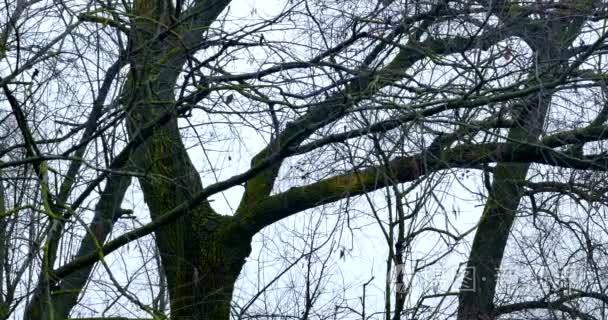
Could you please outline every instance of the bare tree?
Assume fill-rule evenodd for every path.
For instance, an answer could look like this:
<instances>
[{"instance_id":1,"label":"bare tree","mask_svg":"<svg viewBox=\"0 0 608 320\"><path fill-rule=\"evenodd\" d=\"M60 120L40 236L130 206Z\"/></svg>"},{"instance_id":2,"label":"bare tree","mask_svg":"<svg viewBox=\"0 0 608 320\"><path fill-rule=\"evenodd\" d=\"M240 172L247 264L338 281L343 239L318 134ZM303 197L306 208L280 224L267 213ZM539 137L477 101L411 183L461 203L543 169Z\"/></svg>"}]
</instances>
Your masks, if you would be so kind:
<instances>
[{"instance_id":1,"label":"bare tree","mask_svg":"<svg viewBox=\"0 0 608 320\"><path fill-rule=\"evenodd\" d=\"M5 14L0 20L0 180L0 317L47 319L80 318L81 313L103 318L227 319L232 318L493 319L500 317L604 319L607 300L606 268L605 172L608 167L605 145L608 113L605 58L608 4L602 0L492 1L340 1L310 0L247 4L243 1L209 0L57 1L17 0L0 5ZM337 281L351 255L370 229L376 233L374 248L364 253L386 259L382 270L375 270L354 289ZM441 285L417 282L418 278L454 262L464 274L440 274L449 281ZM473 226L456 207L484 207ZM113 299L99 302L89 295L97 290ZM575 281L564 282L563 274L577 273ZM256 259L253 275L242 270ZM462 200L466 195L475 198L474 205ZM354 303L346 289L358 292Z\"/></svg>"}]
</instances>

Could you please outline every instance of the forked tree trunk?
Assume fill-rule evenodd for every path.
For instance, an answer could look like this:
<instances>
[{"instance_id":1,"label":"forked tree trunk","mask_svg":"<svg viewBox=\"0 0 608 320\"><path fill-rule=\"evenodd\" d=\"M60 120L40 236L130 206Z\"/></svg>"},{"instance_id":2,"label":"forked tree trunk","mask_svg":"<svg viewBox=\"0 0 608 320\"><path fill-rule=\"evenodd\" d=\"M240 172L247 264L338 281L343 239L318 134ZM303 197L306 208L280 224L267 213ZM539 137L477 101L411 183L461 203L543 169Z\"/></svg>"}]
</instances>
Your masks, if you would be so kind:
<instances>
[{"instance_id":1,"label":"forked tree trunk","mask_svg":"<svg viewBox=\"0 0 608 320\"><path fill-rule=\"evenodd\" d=\"M169 225L161 227L155 234L156 243L161 254L163 271L166 275L170 300L171 315L172 319L228 319L233 288L244 262L250 251L251 236L241 230L233 218L216 214L207 202L192 209L183 217ZM194 195L202 190L199 174L195 169L182 142L177 125L177 119L173 119L155 131L136 153L134 157L135 165L145 176L139 179L152 220L191 199ZM172 112L164 107L172 106L154 105L145 97L137 97L139 92L144 92L140 84L128 91L132 98L129 126L132 137L137 134L137 130L155 119L164 112ZM161 99L171 98L170 93L161 88L174 87L164 81L147 81L144 85L157 89L153 92L159 93L153 99Z\"/></svg>"},{"instance_id":2,"label":"forked tree trunk","mask_svg":"<svg viewBox=\"0 0 608 320\"><path fill-rule=\"evenodd\" d=\"M150 43L150 34L156 34L156 24L147 25L147 20L135 25L142 27L132 37L135 51L138 43L144 43L141 50L132 53L133 59L129 76L122 93L123 102L129 111L128 128L131 139L136 139L140 129L154 123L159 117L169 114L172 119L155 129L153 133L133 155L133 166L143 174L139 180L152 220L189 200L203 189L199 174L192 163L183 142L178 128L174 92L178 76L184 62L183 58L171 58L171 48L177 47L169 40ZM241 230L234 218L218 215L206 202L192 209L184 216L171 224L163 226L155 232L155 240L161 256L162 267L167 279L172 319L228 319L234 284L250 251L251 235ZM140 10L149 10L146 6ZM142 1L142 6L149 1Z\"/></svg>"},{"instance_id":3,"label":"forked tree trunk","mask_svg":"<svg viewBox=\"0 0 608 320\"><path fill-rule=\"evenodd\" d=\"M161 255L163 270L167 278L170 299L171 317L175 319L228 319L234 284L250 251L251 235L243 231L232 217L222 216L214 212L207 202L192 209L183 217L169 225L164 226L155 232L155 240ZM178 132L176 119L156 131L152 137L136 152L135 159L136 165L145 176L139 179L152 219L156 218L188 200L202 189L200 178L189 158ZM145 104L134 107L130 120L131 133L135 134L138 123L142 123L158 114L153 106Z\"/></svg>"}]
</instances>

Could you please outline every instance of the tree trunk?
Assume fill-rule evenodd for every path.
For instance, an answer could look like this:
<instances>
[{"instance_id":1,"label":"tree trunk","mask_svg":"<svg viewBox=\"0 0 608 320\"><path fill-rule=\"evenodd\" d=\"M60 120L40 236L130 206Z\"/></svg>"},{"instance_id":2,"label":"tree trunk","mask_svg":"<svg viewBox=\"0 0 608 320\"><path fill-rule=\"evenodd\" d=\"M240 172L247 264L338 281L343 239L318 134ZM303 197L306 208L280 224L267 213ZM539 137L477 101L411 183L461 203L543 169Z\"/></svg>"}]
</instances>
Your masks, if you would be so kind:
<instances>
[{"instance_id":1,"label":"tree trunk","mask_svg":"<svg viewBox=\"0 0 608 320\"><path fill-rule=\"evenodd\" d=\"M494 319L494 297L503 255L524 189L524 185L530 164L503 163L497 164L494 174L494 179L473 242L459 299L457 320L485 320ZM542 29L527 34L526 40L534 49L538 61L529 77L531 83L540 83L557 79L568 68L562 57L563 50L568 47L581 27L583 20L570 23L554 18L551 24L552 28ZM517 145L523 145L537 142L544 129L545 120L552 98L553 90L545 90L526 98L514 106L510 106L515 125L509 132L507 140L514 148L517 153Z\"/></svg>"},{"instance_id":2,"label":"tree trunk","mask_svg":"<svg viewBox=\"0 0 608 320\"><path fill-rule=\"evenodd\" d=\"M169 225L165 225L155 232L155 240L161 256L162 267L167 279L172 319L228 319L234 284L250 251L251 236L241 230L234 218L217 214L207 202L190 209L189 213ZM144 175L139 180L152 220L190 199L203 189L199 174L193 165L181 138L177 123L174 92L179 72L184 62L182 57L166 59L172 46L162 42L150 44L144 49L134 53L129 77L123 91L123 100L129 112L128 127L131 139L136 139L140 129L149 125L163 115L171 115L170 121L158 127L133 155L134 165ZM142 38L134 43L145 42Z\"/></svg>"},{"instance_id":3,"label":"tree trunk","mask_svg":"<svg viewBox=\"0 0 608 320\"><path fill-rule=\"evenodd\" d=\"M250 251L251 236L244 232L232 217L222 216L214 212L207 202L198 207L192 208L188 214L171 224L161 227L155 234L155 240L161 255L163 270L167 278L170 299L171 317L175 319L228 319L233 288L244 262ZM135 164L145 176L139 179L152 220L187 201L202 189L200 178L192 163L182 142L177 125L177 120L173 119L156 131L135 154ZM136 99L129 120L130 133L133 139L139 127L154 119L163 112L172 112L164 108L147 104L143 99Z\"/></svg>"}]
</instances>

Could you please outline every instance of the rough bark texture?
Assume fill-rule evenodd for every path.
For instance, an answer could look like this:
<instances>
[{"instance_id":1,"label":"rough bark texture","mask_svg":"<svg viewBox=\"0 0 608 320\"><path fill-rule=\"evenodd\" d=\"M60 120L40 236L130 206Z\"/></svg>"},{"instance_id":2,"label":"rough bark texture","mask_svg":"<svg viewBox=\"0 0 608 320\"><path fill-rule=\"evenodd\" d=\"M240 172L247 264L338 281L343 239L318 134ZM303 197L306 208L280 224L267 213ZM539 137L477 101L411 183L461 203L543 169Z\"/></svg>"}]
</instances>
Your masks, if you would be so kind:
<instances>
[{"instance_id":1,"label":"rough bark texture","mask_svg":"<svg viewBox=\"0 0 608 320\"><path fill-rule=\"evenodd\" d=\"M164 33L158 29L160 25L145 18L154 16L155 21L164 21L169 24L167 8L155 7L156 3L146 0L136 1L136 16L131 39L133 46L131 69L123 94L124 103L129 110L128 128L132 139L137 135L139 129L151 123L164 114L173 114L172 119L154 132L136 153L134 161L136 166L146 176L139 179L152 220L187 201L203 189L199 175L189 157L178 130L174 91L178 75L185 60L183 55L174 55L175 50L179 50L179 40L169 35L165 37L152 37ZM155 240L161 255L162 267L167 279L172 319L228 319L233 287L246 258L250 252L250 238L239 231L232 218L218 215L206 202L191 210L184 216L173 223L162 227L155 232Z\"/></svg>"}]
</instances>

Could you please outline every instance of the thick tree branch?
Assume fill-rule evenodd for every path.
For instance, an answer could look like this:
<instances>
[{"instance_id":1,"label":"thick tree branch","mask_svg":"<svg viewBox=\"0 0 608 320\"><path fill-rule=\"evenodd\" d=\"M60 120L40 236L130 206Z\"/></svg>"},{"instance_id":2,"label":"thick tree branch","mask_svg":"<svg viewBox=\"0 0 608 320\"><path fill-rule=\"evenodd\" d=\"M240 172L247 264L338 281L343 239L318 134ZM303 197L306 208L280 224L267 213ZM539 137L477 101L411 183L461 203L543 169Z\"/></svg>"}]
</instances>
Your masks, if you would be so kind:
<instances>
[{"instance_id":1,"label":"thick tree branch","mask_svg":"<svg viewBox=\"0 0 608 320\"><path fill-rule=\"evenodd\" d=\"M252 165L263 159L283 144L285 139L292 139L294 131L300 132L311 123L330 123L342 116L349 108L382 89L402 79L408 69L418 61L427 57L435 55L446 55L464 51L473 48L487 48L508 36L508 33L489 33L482 35L477 41L467 38L428 39L420 43L413 41L402 47L396 57L383 68L375 72L363 71L357 76L350 80L343 90L333 94L317 104L310 107L308 112L304 116L289 124L282 133L263 150L254 157ZM280 164L280 162L271 169L254 178L247 183L245 192L237 213L247 213L247 207L267 196L271 192ZM359 130L356 134L348 133L338 134L330 136L317 143L312 143L302 147L301 152L306 152L325 144L339 141L365 133L367 130ZM388 130L396 127L411 119L421 116L420 112L413 112L401 118L377 124L370 129L374 131ZM456 98L453 104L422 111L423 114L430 114L457 107L468 102ZM315 131L310 129L307 134L301 135L300 141L294 141L297 146Z\"/></svg>"},{"instance_id":2,"label":"thick tree branch","mask_svg":"<svg viewBox=\"0 0 608 320\"><path fill-rule=\"evenodd\" d=\"M569 295L563 296L557 299L552 300L544 299L514 303L505 305L497 306L494 311L494 315L498 316L500 315L534 309L551 309L563 311L580 317L584 319L594 319L594 318L564 304L578 299L589 298L598 300L604 303L608 303L608 296L604 294L595 292L587 292L581 291Z\"/></svg>"}]
</instances>

